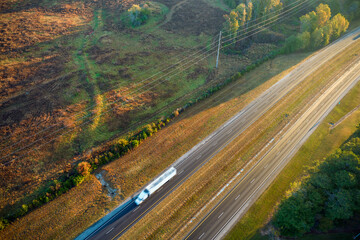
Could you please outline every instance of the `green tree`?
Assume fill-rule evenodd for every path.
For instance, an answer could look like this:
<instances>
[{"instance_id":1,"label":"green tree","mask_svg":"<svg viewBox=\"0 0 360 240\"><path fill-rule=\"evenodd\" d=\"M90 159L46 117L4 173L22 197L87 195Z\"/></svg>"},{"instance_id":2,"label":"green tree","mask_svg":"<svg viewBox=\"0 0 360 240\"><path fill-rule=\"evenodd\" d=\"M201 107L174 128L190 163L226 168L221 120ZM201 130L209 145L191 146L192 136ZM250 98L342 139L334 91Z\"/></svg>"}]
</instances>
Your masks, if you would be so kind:
<instances>
[{"instance_id":1,"label":"green tree","mask_svg":"<svg viewBox=\"0 0 360 240\"><path fill-rule=\"evenodd\" d=\"M138 140L131 140L130 144L132 148L134 148L138 146L140 145L138 144L140 144Z\"/></svg>"},{"instance_id":2,"label":"green tree","mask_svg":"<svg viewBox=\"0 0 360 240\"><path fill-rule=\"evenodd\" d=\"M239 26L245 26L245 23L247 19L247 9L245 4L243 3L240 4L236 7L235 12L236 12Z\"/></svg>"},{"instance_id":3,"label":"green tree","mask_svg":"<svg viewBox=\"0 0 360 240\"><path fill-rule=\"evenodd\" d=\"M360 209L360 189L356 189L352 191L353 195L353 203L354 209L355 211L359 211Z\"/></svg>"},{"instance_id":4,"label":"green tree","mask_svg":"<svg viewBox=\"0 0 360 240\"><path fill-rule=\"evenodd\" d=\"M236 2L235 0L224 0L225 4L229 6L231 9L235 8L237 3Z\"/></svg>"},{"instance_id":5,"label":"green tree","mask_svg":"<svg viewBox=\"0 0 360 240\"><path fill-rule=\"evenodd\" d=\"M4 229L8 224L8 220L3 218L0 218L0 231Z\"/></svg>"},{"instance_id":6,"label":"green tree","mask_svg":"<svg viewBox=\"0 0 360 240\"><path fill-rule=\"evenodd\" d=\"M357 137L350 140L350 141L345 144L342 148L343 151L350 151L357 155L358 156L360 156L360 138Z\"/></svg>"},{"instance_id":7,"label":"green tree","mask_svg":"<svg viewBox=\"0 0 360 240\"><path fill-rule=\"evenodd\" d=\"M341 170L337 172L333 175L334 179L334 183L336 184L337 188L352 188L357 185L356 175L353 173L349 172L345 170Z\"/></svg>"},{"instance_id":8,"label":"green tree","mask_svg":"<svg viewBox=\"0 0 360 240\"><path fill-rule=\"evenodd\" d=\"M324 33L323 28L316 28L311 35L311 47L314 49L318 48L322 46L323 46L324 42Z\"/></svg>"},{"instance_id":9,"label":"green tree","mask_svg":"<svg viewBox=\"0 0 360 240\"><path fill-rule=\"evenodd\" d=\"M353 153L348 151L344 151L338 150L337 152L333 154L328 157L326 162L325 162L319 166L319 170L331 176L335 175L339 170L346 170L354 173L358 171L359 163L359 158Z\"/></svg>"},{"instance_id":10,"label":"green tree","mask_svg":"<svg viewBox=\"0 0 360 240\"><path fill-rule=\"evenodd\" d=\"M300 38L294 35L293 35L286 39L284 49L286 53L289 53L297 51L301 48L301 42Z\"/></svg>"},{"instance_id":11,"label":"green tree","mask_svg":"<svg viewBox=\"0 0 360 240\"><path fill-rule=\"evenodd\" d=\"M279 0L258 0L253 2L254 14L255 19L266 16L270 17L271 13L280 10L282 7L282 2Z\"/></svg>"},{"instance_id":12,"label":"green tree","mask_svg":"<svg viewBox=\"0 0 360 240\"><path fill-rule=\"evenodd\" d=\"M237 32L239 28L238 17L238 15L233 9L230 13L230 15L225 15L224 17L226 21L225 23L227 30L231 33L231 37L235 37L237 36Z\"/></svg>"},{"instance_id":13,"label":"green tree","mask_svg":"<svg viewBox=\"0 0 360 240\"><path fill-rule=\"evenodd\" d=\"M306 31L307 32L304 32L298 35L299 40L300 38L300 44L301 42L300 48L301 50L306 49L310 46L311 37L310 33Z\"/></svg>"},{"instance_id":14,"label":"green tree","mask_svg":"<svg viewBox=\"0 0 360 240\"><path fill-rule=\"evenodd\" d=\"M353 216L353 207L352 196L349 190L344 189L340 189L340 190L332 194L331 195L328 202L327 203L327 207L325 208L326 216L330 218L331 220L344 219L348 219Z\"/></svg>"},{"instance_id":15,"label":"green tree","mask_svg":"<svg viewBox=\"0 0 360 240\"><path fill-rule=\"evenodd\" d=\"M323 42L325 46L329 44L332 36L333 34L333 29L331 24L329 24L322 28L323 30L324 38Z\"/></svg>"},{"instance_id":16,"label":"green tree","mask_svg":"<svg viewBox=\"0 0 360 240\"><path fill-rule=\"evenodd\" d=\"M78 186L80 184L84 181L84 176L80 175L78 176L77 176L73 178L72 177L73 184L74 186Z\"/></svg>"},{"instance_id":17,"label":"green tree","mask_svg":"<svg viewBox=\"0 0 360 240\"><path fill-rule=\"evenodd\" d=\"M311 178L309 180L309 184L313 185L314 187L326 190L330 190L334 187L331 179L328 175L322 172L318 172L318 173L313 174Z\"/></svg>"},{"instance_id":18,"label":"green tree","mask_svg":"<svg viewBox=\"0 0 360 240\"><path fill-rule=\"evenodd\" d=\"M309 231L314 226L315 222L314 214L315 214L313 206L306 198L302 192L297 192L297 193L284 201L280 203L279 208L274 217L273 222L276 227L280 230L281 235L288 236L300 236L305 233Z\"/></svg>"},{"instance_id":19,"label":"green tree","mask_svg":"<svg viewBox=\"0 0 360 240\"><path fill-rule=\"evenodd\" d=\"M313 11L309 13L300 17L301 28L301 32L310 32L314 31L314 30L317 26L318 18L316 12Z\"/></svg>"}]
</instances>

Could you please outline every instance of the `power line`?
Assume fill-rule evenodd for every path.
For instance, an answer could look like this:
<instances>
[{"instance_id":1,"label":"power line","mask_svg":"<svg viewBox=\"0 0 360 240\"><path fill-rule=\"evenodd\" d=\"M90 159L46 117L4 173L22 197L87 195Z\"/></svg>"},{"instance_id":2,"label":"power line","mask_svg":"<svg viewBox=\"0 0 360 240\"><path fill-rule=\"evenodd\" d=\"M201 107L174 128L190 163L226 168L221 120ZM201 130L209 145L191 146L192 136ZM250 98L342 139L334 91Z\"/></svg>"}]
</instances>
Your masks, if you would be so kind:
<instances>
[{"instance_id":1,"label":"power line","mask_svg":"<svg viewBox=\"0 0 360 240\"><path fill-rule=\"evenodd\" d=\"M275 13L280 12L281 12L280 14L276 14L276 15L280 15L282 13L288 11L288 9L286 10L283 9L292 6L290 5L294 5L299 2L302 3L304 3L304 0L297 0L290 3L286 6L283 8L278 9L274 11L264 15L256 19L253 19L249 21L246 21L247 25L248 24L255 22L258 22L259 20L260 19L266 19L261 21L265 21L269 18L268 17ZM227 29L223 30L224 34L226 32L230 33L228 36L231 35L231 31L232 30L225 30ZM305 0L306 3L307 0ZM314 0L316 1L318 0Z\"/></svg>"},{"instance_id":2,"label":"power line","mask_svg":"<svg viewBox=\"0 0 360 240\"><path fill-rule=\"evenodd\" d=\"M173 67L191 57L203 51L203 49L200 50L194 53L182 60L170 66L165 69L161 70L155 74L140 82L140 83L152 78L163 72ZM90 106L76 114L75 116L77 116L82 112L83 112L87 111L97 105L95 104L94 104ZM44 129L45 131L53 126L55 126L60 125L57 123ZM298 0L289 4L289 6L290 6L302 0ZM273 14L275 12L282 11L282 9L278 9L277 11L272 12L267 15L269 15ZM247 22L249 23L254 22L259 20L257 19ZM112 87L109 87L108 89L103 92L110 91ZM208 47L210 47L212 45L216 44L214 41L213 43L207 46ZM265 18L269 17L265 15L261 17L259 18ZM72 87L76 87L79 86L84 84L79 84ZM5 138L7 139L11 136L9 136L2 139L1 140L2 142ZM118 84L120 85L116 85L116 87L119 87L123 84ZM157 29L157 27L154 27L153 30ZM262 23L259 23L254 26L261 24ZM141 75L145 75L145 72L144 74ZM225 35L224 39L226 37ZM225 32L227 31L226 29ZM192 48L195 49L197 48Z\"/></svg>"},{"instance_id":3,"label":"power line","mask_svg":"<svg viewBox=\"0 0 360 240\"><path fill-rule=\"evenodd\" d=\"M291 11L299 6L303 5L306 3L312 2L317 0L298 0L292 3L293 4L300 2L300 3L288 9L283 11L279 14L273 16L269 18L266 17L268 16L263 16L263 18L267 18L266 19L253 25L250 27L259 26L265 22L270 20L273 19L277 19L280 15L284 15L286 13ZM233 33L232 34L230 30L224 30L231 33L227 35L222 36L224 37L223 38L231 37L232 35L237 34L242 31L244 30L242 29L240 29ZM248 23L257 21L255 20L251 20L253 21L249 21ZM300 10L302 10L307 7L305 7Z\"/></svg>"},{"instance_id":4,"label":"power line","mask_svg":"<svg viewBox=\"0 0 360 240\"><path fill-rule=\"evenodd\" d=\"M185 58L170 66L143 80L136 84L140 85L139 84L148 80L171 68L182 62L203 51L203 49L202 49L198 51ZM79 115L84 112L89 110L96 106L96 104L94 104L90 106L83 110L82 110L74 115L72 115L72 117L75 116L75 117ZM40 133L41 133L55 126L59 125L59 123L56 123L40 131ZM252 28L256 26L261 24L261 22L252 26L250 27ZM209 47L216 44L216 42L213 42L213 43L207 46L208 47ZM211 48L211 49L205 52L205 53L212 50L214 48ZM294 3L298 2L302 0L299 0L291 4L296 4ZM265 14L262 18L266 18ZM264 22L269 20L270 19L266 19ZM10 147L16 144L19 144L17 143L13 144ZM20 140L20 142L23 142L24 138L23 140ZM294 7L292 9L286 10L288 11L293 9ZM224 36L225 39L228 36ZM80 118L81 121L84 118ZM39 134L37 133L36 133L35 136ZM5 149L6 149L9 147L7 146ZM28 136L27 140L29 138ZM71 117L66 117L69 118Z\"/></svg>"},{"instance_id":5,"label":"power line","mask_svg":"<svg viewBox=\"0 0 360 240\"><path fill-rule=\"evenodd\" d=\"M39 149L43 146L57 139L62 136L67 134L71 132L75 129L81 126L98 117L98 116L95 117L89 120L85 121L79 125L76 126L72 128L68 131L46 142L42 144L35 148ZM62 128L44 137L42 137L24 147L13 152L8 154L0 159L0 160L5 158L13 154L31 146L38 142L46 137L53 135L54 134L65 128ZM7 164L16 160L28 154L29 150L28 152L9 161L4 163L0 163L3 165ZM208 57L214 53L215 52L212 52L199 60L198 62ZM114 109L115 108L112 108L102 113L100 114L102 115L107 113ZM185 70L193 66L195 64L193 64L183 70ZM167 81L171 79L169 78L170 79L166 79L163 81ZM177 72L179 73L173 74L176 75L182 72ZM158 85L156 85L152 87L156 87ZM35 149L33 149L29 151L33 151ZM160 83L157 84L161 84L161 81Z\"/></svg>"},{"instance_id":6,"label":"power line","mask_svg":"<svg viewBox=\"0 0 360 240\"><path fill-rule=\"evenodd\" d=\"M65 128L65 127L62 128L46 136L42 137L42 138L35 141L31 143L26 146L19 149L1 158L2 159L6 157L22 150L30 146L36 144L34 143L38 142L44 138L52 135L55 133L56 133ZM91 120L87 120L89 121L86 121L79 125L80 126L81 126L85 123L89 122ZM242 39L240 40L242 40L253 35L255 34L253 34L251 35L246 37ZM111 109L110 110L105 112L106 113L113 109L113 108ZM100 116L103 115L104 114L103 112ZM94 114L89 114L90 116ZM92 120L96 118L96 117L94 118L92 118ZM61 136L65 134L61 134L60 136ZM177 73L178 74L173 74L175 75L179 74ZM78 127L77 125L75 128ZM192 66L191 64L190 68ZM187 69L190 67L186 68ZM119 101L114 101L117 102ZM239 39L238 41L240 41ZM112 103L114 103L113 101ZM98 115L97 118L98 117L99 117Z\"/></svg>"},{"instance_id":7,"label":"power line","mask_svg":"<svg viewBox=\"0 0 360 240\"><path fill-rule=\"evenodd\" d=\"M22 148L17 150L1 158L2 159L6 157L24 149L35 144L37 142L45 138L46 137L53 135L53 134L58 132L62 129L59 130L41 138ZM96 117L92 119L94 119L97 117L99 117L104 114L112 110L114 108L111 108L111 109L107 111L102 113L100 116L96 116ZM90 121L88 120L79 125L74 127L74 129L80 126L81 126L86 123ZM255 33L242 39L240 40L242 40L256 34L257 33L261 31L259 31ZM197 60L197 62L191 65L185 69L183 70L185 70L191 67L198 62ZM209 55L202 58L201 60L206 58L212 54L211 52ZM182 72L179 72L170 77L170 78L180 73ZM153 88L160 84L161 84L161 82L152 87ZM69 132L71 131L69 131L65 133L60 135L59 137ZM50 140L52 141L58 138L57 136L57 138ZM45 144L43 144L38 147L39 149L40 147ZM268 26L271 23L267 23ZM111 102L114 103L119 101L114 101L116 102ZM211 51L211 50L212 49L208 50ZM138 88L137 92L139 90ZM21 157L22 156L24 155L19 156ZM264 27L263 25L262 27ZM239 39L238 41L240 41ZM224 48L223 46L222 48ZM19 157L18 158L15 159L18 159ZM13 160L15 160L14 158Z\"/></svg>"}]
</instances>

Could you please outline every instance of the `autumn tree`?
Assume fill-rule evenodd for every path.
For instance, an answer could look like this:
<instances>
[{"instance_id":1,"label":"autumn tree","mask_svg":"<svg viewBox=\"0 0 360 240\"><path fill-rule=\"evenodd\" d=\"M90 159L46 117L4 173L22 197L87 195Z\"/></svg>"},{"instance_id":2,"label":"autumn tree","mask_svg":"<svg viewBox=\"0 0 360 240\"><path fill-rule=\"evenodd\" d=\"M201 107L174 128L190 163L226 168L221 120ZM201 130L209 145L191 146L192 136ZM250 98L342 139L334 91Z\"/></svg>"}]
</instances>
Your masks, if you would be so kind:
<instances>
[{"instance_id":1,"label":"autumn tree","mask_svg":"<svg viewBox=\"0 0 360 240\"><path fill-rule=\"evenodd\" d=\"M235 11L237 15L238 24L243 27L244 26L247 19L247 15L246 6L244 3L239 4L236 8Z\"/></svg>"},{"instance_id":2,"label":"autumn tree","mask_svg":"<svg viewBox=\"0 0 360 240\"><path fill-rule=\"evenodd\" d=\"M88 176L90 174L90 170L91 166L89 163L84 161L84 162L79 163L77 167L77 171L80 175L84 176Z\"/></svg>"},{"instance_id":3,"label":"autumn tree","mask_svg":"<svg viewBox=\"0 0 360 240\"><path fill-rule=\"evenodd\" d=\"M247 4L246 8L247 10L247 17L246 21L250 21L252 19L253 13L253 5L252 1L248 1Z\"/></svg>"},{"instance_id":4,"label":"autumn tree","mask_svg":"<svg viewBox=\"0 0 360 240\"><path fill-rule=\"evenodd\" d=\"M230 13L230 15L225 15L224 17L226 21L225 24L226 29L231 33L231 37L236 37L238 29L239 29L238 14L237 15L236 11L232 10Z\"/></svg>"},{"instance_id":5,"label":"autumn tree","mask_svg":"<svg viewBox=\"0 0 360 240\"><path fill-rule=\"evenodd\" d=\"M231 37L235 38L240 28L241 27L245 29L246 32L248 27L248 22L252 19L253 13L253 5L252 1L247 1L239 4L235 9L230 12L230 15L225 15L225 28L230 32L231 36Z\"/></svg>"},{"instance_id":6,"label":"autumn tree","mask_svg":"<svg viewBox=\"0 0 360 240\"><path fill-rule=\"evenodd\" d=\"M308 46L305 48L310 48L315 49L329 44L331 40L337 39L339 37L348 29L349 23L343 15L338 14L331 19L331 11L330 7L326 4L320 4L316 9L316 11L313 11L300 17L300 24L301 32L307 35L297 35L299 41L306 40L302 44L298 44L299 47L295 47L285 46L286 50L292 49L296 51L304 49L304 46ZM310 33L311 38L309 42L307 33ZM294 38L290 38L289 40L294 41Z\"/></svg>"},{"instance_id":7,"label":"autumn tree","mask_svg":"<svg viewBox=\"0 0 360 240\"><path fill-rule=\"evenodd\" d=\"M333 34L333 29L331 24L329 24L327 25L322 28L323 30L324 37L323 44L325 46L329 44L332 36Z\"/></svg>"},{"instance_id":8,"label":"autumn tree","mask_svg":"<svg viewBox=\"0 0 360 240\"><path fill-rule=\"evenodd\" d=\"M331 11L330 7L326 4L321 4L316 8L317 22L317 27L322 27L326 25L330 19L331 17Z\"/></svg>"},{"instance_id":9,"label":"autumn tree","mask_svg":"<svg viewBox=\"0 0 360 240\"><path fill-rule=\"evenodd\" d=\"M332 27L333 31L333 38L335 39L341 36L342 33L346 32L349 26L349 22L346 20L344 16L343 16L339 13L331 19L331 23L330 23Z\"/></svg>"}]
</instances>

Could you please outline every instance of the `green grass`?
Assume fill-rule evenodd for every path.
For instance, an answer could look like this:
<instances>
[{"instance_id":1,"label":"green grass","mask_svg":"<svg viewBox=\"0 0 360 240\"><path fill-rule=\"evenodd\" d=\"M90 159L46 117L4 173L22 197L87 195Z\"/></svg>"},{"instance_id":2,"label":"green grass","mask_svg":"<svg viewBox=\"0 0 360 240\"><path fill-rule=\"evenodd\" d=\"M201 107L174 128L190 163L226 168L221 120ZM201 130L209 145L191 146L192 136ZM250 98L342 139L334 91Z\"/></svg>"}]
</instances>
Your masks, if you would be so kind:
<instances>
[{"instance_id":1,"label":"green grass","mask_svg":"<svg viewBox=\"0 0 360 240\"><path fill-rule=\"evenodd\" d=\"M277 203L281 200L291 184L302 176L307 167L312 165L315 160L321 160L338 147L355 132L357 123L360 121L360 115L359 111L356 112L331 131L329 129L329 122L336 122L344 115L356 107L360 101L360 82L345 96L340 105L337 105L335 108L306 142L301 148L291 161L278 176L272 184L262 195L232 230L225 239L264 239L259 237L259 232L267 222ZM328 239L326 235L324 238Z\"/></svg>"}]
</instances>

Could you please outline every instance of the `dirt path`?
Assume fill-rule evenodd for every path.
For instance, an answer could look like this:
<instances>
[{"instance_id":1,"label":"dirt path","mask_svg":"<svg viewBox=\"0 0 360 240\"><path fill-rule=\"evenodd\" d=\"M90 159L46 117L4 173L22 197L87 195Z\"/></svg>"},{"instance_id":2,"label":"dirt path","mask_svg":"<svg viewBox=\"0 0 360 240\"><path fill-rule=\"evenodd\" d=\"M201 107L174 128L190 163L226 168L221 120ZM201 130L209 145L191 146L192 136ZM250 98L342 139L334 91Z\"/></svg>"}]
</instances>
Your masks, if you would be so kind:
<instances>
[{"instance_id":1,"label":"dirt path","mask_svg":"<svg viewBox=\"0 0 360 240\"><path fill-rule=\"evenodd\" d=\"M166 16L165 20L160 24L157 26L160 27L166 24L171 21L173 16L174 12L178 10L178 8L182 6L185 3L189 1L190 0L183 0L179 2L171 7L169 12Z\"/></svg>"},{"instance_id":2,"label":"dirt path","mask_svg":"<svg viewBox=\"0 0 360 240\"><path fill-rule=\"evenodd\" d=\"M356 107L344 116L338 121L330 127L330 129L334 129L335 128L341 123L354 113L356 111L359 109L360 109L360 105L359 105Z\"/></svg>"},{"instance_id":3,"label":"dirt path","mask_svg":"<svg viewBox=\"0 0 360 240\"><path fill-rule=\"evenodd\" d=\"M79 64L79 69L85 72L85 78L81 80L83 80L84 84L88 85L87 91L90 99L89 104L91 106L95 106L89 110L88 114L93 114L92 118L92 122L90 126L90 130L95 130L100 122L100 117L102 114L104 103L104 99L99 88L98 83L98 77L96 68L93 64L93 62L89 59L88 54L85 50L91 45L95 44L91 42L94 40L92 36L84 36L82 45L78 51L82 54L76 57ZM92 26L94 32L98 31L102 29L103 23L101 17L101 10L94 10L94 16Z\"/></svg>"}]
</instances>

